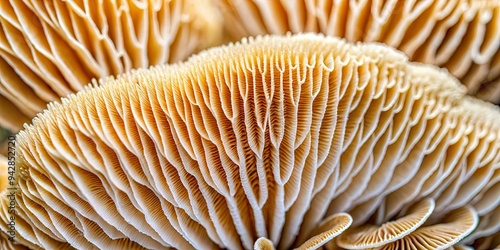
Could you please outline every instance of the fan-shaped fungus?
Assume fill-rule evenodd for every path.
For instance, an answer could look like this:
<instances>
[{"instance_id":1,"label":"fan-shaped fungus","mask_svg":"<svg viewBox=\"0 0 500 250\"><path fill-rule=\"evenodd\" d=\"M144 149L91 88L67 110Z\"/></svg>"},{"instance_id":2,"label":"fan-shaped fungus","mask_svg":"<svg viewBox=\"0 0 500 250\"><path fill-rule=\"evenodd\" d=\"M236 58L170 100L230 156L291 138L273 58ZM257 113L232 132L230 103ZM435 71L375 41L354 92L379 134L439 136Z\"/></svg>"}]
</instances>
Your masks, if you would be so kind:
<instances>
[{"instance_id":1,"label":"fan-shaped fungus","mask_svg":"<svg viewBox=\"0 0 500 250\"><path fill-rule=\"evenodd\" d=\"M460 232L447 234L442 246L451 246L472 230L477 222L476 211L469 205L480 204L486 214L498 205L488 192L500 175L495 167L500 161L500 112L497 107L465 96L465 88L455 79L438 68L412 63L401 53L385 46L374 44L351 44L338 39L309 34L292 36L270 36L246 39L239 43L207 50L183 63L130 72L115 79L109 78L57 103L53 103L18 135L19 219L26 222L18 234L20 241L39 247L52 249L62 246L80 248L122 246L158 249L173 247L181 249L206 248L252 249L255 245L285 249L295 246L319 246L351 225L357 227L366 222L378 224L385 222L387 207L404 208L421 201L402 221L410 220L413 226L407 227L396 242L452 227ZM414 178L426 178L413 201L403 200L397 205L390 197ZM446 218L443 225L420 226L434 206L431 222L439 222ZM432 178L417 173L421 164L427 164ZM448 204L459 207L449 218ZM470 193L480 193L485 199L474 200ZM433 150L446 153L437 157Z\"/></svg>"},{"instance_id":2,"label":"fan-shaped fungus","mask_svg":"<svg viewBox=\"0 0 500 250\"><path fill-rule=\"evenodd\" d=\"M381 42L405 52L411 60L434 64L446 68L464 84L468 87L470 93L490 102L500 103L500 1L496 0L371 0L329 0L325 1L283 0L270 1L256 0L217 0L226 19L225 24L227 29L232 36L237 38L250 35L267 34L283 34L289 31L296 33L303 32L320 32L328 35L343 37L350 41Z\"/></svg>"},{"instance_id":3,"label":"fan-shaped fungus","mask_svg":"<svg viewBox=\"0 0 500 250\"><path fill-rule=\"evenodd\" d=\"M177 61L185 58L196 51L218 42L220 38L220 20L213 5L206 0L181 0L163 1L149 0L143 1L127 0L121 1L59 0L49 1L28 0L24 1L2 1L0 8L0 76L0 124L14 132L18 131L23 123L29 121L46 107L46 103L82 89L91 79L118 74L133 68L140 68Z\"/></svg>"},{"instance_id":4,"label":"fan-shaped fungus","mask_svg":"<svg viewBox=\"0 0 500 250\"><path fill-rule=\"evenodd\" d=\"M298 250L317 249L342 233L349 227L351 226L352 220L351 215L344 213L340 213L338 214L334 214L323 220L318 226L312 233L312 237L296 249Z\"/></svg>"}]
</instances>

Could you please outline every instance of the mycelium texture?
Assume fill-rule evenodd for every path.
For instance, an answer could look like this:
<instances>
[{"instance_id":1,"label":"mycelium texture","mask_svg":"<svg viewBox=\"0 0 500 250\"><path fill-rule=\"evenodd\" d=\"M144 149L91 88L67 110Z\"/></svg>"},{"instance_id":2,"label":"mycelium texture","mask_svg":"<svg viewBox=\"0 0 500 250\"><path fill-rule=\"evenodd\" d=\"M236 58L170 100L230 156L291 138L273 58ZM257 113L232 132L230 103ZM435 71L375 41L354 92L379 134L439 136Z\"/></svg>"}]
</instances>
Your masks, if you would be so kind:
<instances>
[{"instance_id":1,"label":"mycelium texture","mask_svg":"<svg viewBox=\"0 0 500 250\"><path fill-rule=\"evenodd\" d=\"M307 32L320 32L327 35L343 37L350 41L380 42L399 49L408 55L410 60L433 64L446 68L468 88L468 93L491 102L500 103L500 0L319 0L315 1L305 0L214 0L221 8L226 20L224 23L229 34L236 38L252 35L267 34L284 34L289 31L294 33Z\"/></svg>"},{"instance_id":2,"label":"mycelium texture","mask_svg":"<svg viewBox=\"0 0 500 250\"><path fill-rule=\"evenodd\" d=\"M38 113L46 109L46 103L80 90L93 79L122 73L133 68L145 68L149 66L182 60L193 53L219 42L221 35L221 21L213 4L206 0L143 0L42 0L2 0L0 7L0 103L0 125L15 132L21 129L24 122L28 122Z\"/></svg>"},{"instance_id":3,"label":"mycelium texture","mask_svg":"<svg viewBox=\"0 0 500 250\"><path fill-rule=\"evenodd\" d=\"M97 248L164 249L170 247L181 249L288 249L292 247L311 249L319 247L352 249L375 248L397 249L403 246L414 246L423 249L461 248L464 242L499 234L499 220L483 222L483 218L498 217L500 172L500 112L496 106L466 96L466 89L446 71L438 68L409 62L404 54L379 44L354 44L334 38L310 34L258 37L205 51L182 63L129 72L120 76L96 81L84 90L52 104L17 136L18 227L17 242L34 248L59 249L63 247L85 249ZM5 196L2 196L1 229L6 232Z\"/></svg>"}]
</instances>

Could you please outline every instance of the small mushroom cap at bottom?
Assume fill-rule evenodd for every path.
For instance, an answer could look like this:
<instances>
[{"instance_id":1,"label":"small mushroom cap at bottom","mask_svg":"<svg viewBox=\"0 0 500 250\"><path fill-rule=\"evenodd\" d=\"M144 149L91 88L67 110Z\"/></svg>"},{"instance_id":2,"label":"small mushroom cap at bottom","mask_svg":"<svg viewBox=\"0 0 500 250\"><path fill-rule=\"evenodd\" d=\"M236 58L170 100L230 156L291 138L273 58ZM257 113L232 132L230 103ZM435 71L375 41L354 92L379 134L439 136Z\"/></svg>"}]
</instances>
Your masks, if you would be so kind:
<instances>
[{"instance_id":1,"label":"small mushroom cap at bottom","mask_svg":"<svg viewBox=\"0 0 500 250\"><path fill-rule=\"evenodd\" d=\"M352 218L349 214L345 213L339 213L330 216L323 221L318 227L318 228L314 230L312 234L314 236L309 239L296 249L299 250L316 249L320 247L331 240L344 232L352 223Z\"/></svg>"},{"instance_id":2,"label":"small mushroom cap at bottom","mask_svg":"<svg viewBox=\"0 0 500 250\"><path fill-rule=\"evenodd\" d=\"M408 212L408 215L394 221L387 222L380 226L369 225L358 228L357 229L349 230L341 235L337 240L337 244L341 247L348 249L362 249L382 246L400 239L414 231L425 223L425 222L433 212L435 205L434 200L430 199L426 199L421 201Z\"/></svg>"},{"instance_id":3,"label":"small mushroom cap at bottom","mask_svg":"<svg viewBox=\"0 0 500 250\"><path fill-rule=\"evenodd\" d=\"M8 159L4 156L0 154L0 193L8 187Z\"/></svg>"},{"instance_id":4,"label":"small mushroom cap at bottom","mask_svg":"<svg viewBox=\"0 0 500 250\"><path fill-rule=\"evenodd\" d=\"M2 234L0 236L0 249L5 250L27 250L31 249L25 246L16 244L9 240L6 235Z\"/></svg>"},{"instance_id":5,"label":"small mushroom cap at bottom","mask_svg":"<svg viewBox=\"0 0 500 250\"><path fill-rule=\"evenodd\" d=\"M254 250L273 250L275 249L273 243L268 239L264 237L260 237L254 244Z\"/></svg>"}]
</instances>

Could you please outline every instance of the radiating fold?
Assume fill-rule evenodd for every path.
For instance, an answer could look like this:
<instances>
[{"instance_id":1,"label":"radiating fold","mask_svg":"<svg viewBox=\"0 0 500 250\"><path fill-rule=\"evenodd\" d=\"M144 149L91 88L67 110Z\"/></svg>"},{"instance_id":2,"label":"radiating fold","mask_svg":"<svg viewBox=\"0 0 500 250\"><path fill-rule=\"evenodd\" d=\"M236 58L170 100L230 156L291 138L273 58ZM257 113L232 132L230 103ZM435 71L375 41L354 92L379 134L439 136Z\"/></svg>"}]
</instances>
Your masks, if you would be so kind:
<instances>
[{"instance_id":1,"label":"radiating fold","mask_svg":"<svg viewBox=\"0 0 500 250\"><path fill-rule=\"evenodd\" d=\"M6 110L0 112L0 125L16 132L20 130L24 122L28 122L38 113L45 109L47 103L80 90L93 79L122 73L133 68L145 68L150 66L183 60L193 53L220 42L221 36L221 21L214 6L206 0L200 1L181 0L169 1L132 1L96 1L47 1L5 1L0 8L0 65L2 78L0 80L0 102Z\"/></svg>"}]
</instances>

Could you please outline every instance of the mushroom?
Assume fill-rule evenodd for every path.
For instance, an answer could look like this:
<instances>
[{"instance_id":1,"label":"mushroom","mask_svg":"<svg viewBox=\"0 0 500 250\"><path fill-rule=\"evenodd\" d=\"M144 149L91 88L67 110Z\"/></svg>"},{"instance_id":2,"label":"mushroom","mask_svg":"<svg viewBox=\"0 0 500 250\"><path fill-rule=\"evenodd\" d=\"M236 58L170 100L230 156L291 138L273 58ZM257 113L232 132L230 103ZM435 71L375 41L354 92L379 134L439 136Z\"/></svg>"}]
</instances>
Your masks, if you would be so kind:
<instances>
[{"instance_id":1,"label":"mushroom","mask_svg":"<svg viewBox=\"0 0 500 250\"><path fill-rule=\"evenodd\" d=\"M341 247L347 249L361 249L374 248L389 244L403 238L423 225L433 211L435 205L433 199L426 199L417 204L409 213L408 215L394 221L387 222L380 226L368 225L352 230L348 231L340 236L337 240L337 244Z\"/></svg>"},{"instance_id":2,"label":"mushroom","mask_svg":"<svg viewBox=\"0 0 500 250\"><path fill-rule=\"evenodd\" d=\"M275 249L272 242L268 239L264 237L258 238L254 245L254 250L273 250Z\"/></svg>"},{"instance_id":3,"label":"mushroom","mask_svg":"<svg viewBox=\"0 0 500 250\"><path fill-rule=\"evenodd\" d=\"M500 245L500 233L496 233L496 234L485 237L475 240L472 246L476 249L479 250L484 250L495 249L495 250L499 249Z\"/></svg>"},{"instance_id":4,"label":"mushroom","mask_svg":"<svg viewBox=\"0 0 500 250\"><path fill-rule=\"evenodd\" d=\"M500 103L500 0L474 0L470 1L456 0L441 1L437 0L326 0L322 1L286 0L275 1L253 0L216 0L225 16L225 26L231 36L237 39L249 35L270 34L284 34L289 31L294 33L307 32L320 32L327 35L343 37L350 41L381 42L405 52L412 60L436 65L446 68L464 84L468 87L468 92L490 102Z\"/></svg>"},{"instance_id":5,"label":"mushroom","mask_svg":"<svg viewBox=\"0 0 500 250\"><path fill-rule=\"evenodd\" d=\"M318 247L348 228L387 222L387 207L399 207L406 216L398 222L411 221L413 226L396 228L404 228L397 242L429 232L456 228L441 246L451 246L471 232L477 223L477 213L470 205L481 204L487 214L497 206L489 193L500 174L490 163L498 167L500 151L500 112L498 107L466 96L465 88L448 73L433 66L411 63L404 54L379 44L354 44L335 38L312 34L280 36L274 35L244 39L238 43L206 50L182 63L130 71L125 74L96 81L80 92L53 103L17 136L18 151L17 166L19 216L26 224L19 232L19 238L33 246L51 249L64 246L79 248L107 248L126 244L131 247L157 249L172 247L182 249L205 248L251 249L255 246L283 249L294 247ZM396 201L388 198L416 178L429 178L417 173L422 164L437 164L429 167L436 184L425 185L425 194L417 193L416 199L392 205ZM479 201L456 191L483 194ZM447 153L435 160L434 150ZM488 138L488 147L481 146L481 138ZM452 211L442 204L460 206ZM5 221L5 212L0 212L1 219ZM454 151L462 152L458 158ZM345 206L334 205L345 202Z\"/></svg>"},{"instance_id":6,"label":"mushroom","mask_svg":"<svg viewBox=\"0 0 500 250\"><path fill-rule=\"evenodd\" d=\"M61 0L49 1L27 0L25 1L3 1L0 10L0 87L0 125L16 132L22 128L22 124L29 121L38 113L45 109L46 103L80 90L92 79L121 73L133 68L144 68L149 66L182 60L191 54L219 42L221 34L220 20L213 5L206 0L138 1L133 0L115 1L89 1Z\"/></svg>"},{"instance_id":7,"label":"mushroom","mask_svg":"<svg viewBox=\"0 0 500 250\"><path fill-rule=\"evenodd\" d=\"M391 249L433 249L440 250L449 248L469 234L474 230L478 222L477 215L473 208L469 206L466 206L458 209L450 213L442 223L430 226L421 227L408 235L396 241L374 249L386 250Z\"/></svg>"}]
</instances>

